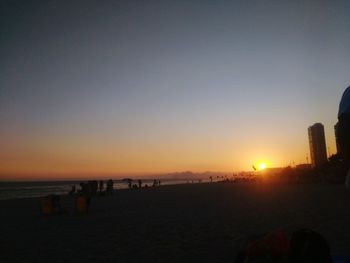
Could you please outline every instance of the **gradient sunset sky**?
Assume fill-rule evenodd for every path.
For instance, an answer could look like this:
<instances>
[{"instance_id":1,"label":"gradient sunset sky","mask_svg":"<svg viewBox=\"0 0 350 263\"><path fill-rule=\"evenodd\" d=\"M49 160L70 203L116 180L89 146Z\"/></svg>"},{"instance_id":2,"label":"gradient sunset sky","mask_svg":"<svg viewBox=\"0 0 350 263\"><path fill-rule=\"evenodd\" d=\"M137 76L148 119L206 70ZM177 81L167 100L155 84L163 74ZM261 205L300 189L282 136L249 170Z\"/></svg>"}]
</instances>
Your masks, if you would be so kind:
<instances>
[{"instance_id":1,"label":"gradient sunset sky","mask_svg":"<svg viewBox=\"0 0 350 263\"><path fill-rule=\"evenodd\" d=\"M250 170L253 163L265 161L269 167L304 163L309 152L307 128L316 122L324 123L329 153L335 153L334 125L337 121L338 103L345 88L350 85L350 1L207 1L203 0L171 1L87 1L30 1L2 0L0 6L0 123L0 179L42 177L55 177L85 174L161 173L188 170L196 172L208 171L233 171Z\"/></svg>"}]
</instances>

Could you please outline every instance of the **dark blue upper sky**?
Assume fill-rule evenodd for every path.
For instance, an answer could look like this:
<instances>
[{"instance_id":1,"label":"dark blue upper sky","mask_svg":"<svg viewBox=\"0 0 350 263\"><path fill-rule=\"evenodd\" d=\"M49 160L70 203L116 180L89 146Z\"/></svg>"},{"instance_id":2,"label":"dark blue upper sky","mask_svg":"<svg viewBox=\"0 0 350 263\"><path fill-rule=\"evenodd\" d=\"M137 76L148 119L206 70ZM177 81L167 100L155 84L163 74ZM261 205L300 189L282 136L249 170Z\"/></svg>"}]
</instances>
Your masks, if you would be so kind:
<instances>
[{"instance_id":1,"label":"dark blue upper sky","mask_svg":"<svg viewBox=\"0 0 350 263\"><path fill-rule=\"evenodd\" d=\"M249 169L251 162L263 160L277 166L287 164L292 161L303 162L308 151L306 128L315 122L321 122L325 125L328 144L331 152L335 152L333 130L336 119L338 103L344 89L349 85L350 59L350 1L116 1L2 1L1 3L0 59L0 116L1 126L0 151L2 172L48 172L52 168L62 172L97 171L107 172L164 171L187 169L200 170L232 170Z\"/></svg>"}]
</instances>

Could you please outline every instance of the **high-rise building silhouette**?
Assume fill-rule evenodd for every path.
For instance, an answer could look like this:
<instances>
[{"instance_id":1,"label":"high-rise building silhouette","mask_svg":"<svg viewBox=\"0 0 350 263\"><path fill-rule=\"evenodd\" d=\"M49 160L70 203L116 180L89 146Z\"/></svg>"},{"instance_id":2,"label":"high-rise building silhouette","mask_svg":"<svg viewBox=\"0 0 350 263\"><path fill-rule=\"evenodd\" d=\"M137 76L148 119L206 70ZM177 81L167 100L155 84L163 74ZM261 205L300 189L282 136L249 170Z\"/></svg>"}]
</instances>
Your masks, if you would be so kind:
<instances>
[{"instance_id":1,"label":"high-rise building silhouette","mask_svg":"<svg viewBox=\"0 0 350 263\"><path fill-rule=\"evenodd\" d=\"M312 167L319 167L326 163L327 161L327 154L325 137L324 126L320 123L315 123L315 124L309 127L308 130L309 141L310 151L311 161Z\"/></svg>"},{"instance_id":2,"label":"high-rise building silhouette","mask_svg":"<svg viewBox=\"0 0 350 263\"><path fill-rule=\"evenodd\" d=\"M336 123L334 127L335 136L336 144L337 153L340 154L341 152L339 141L338 132L338 123Z\"/></svg>"}]
</instances>

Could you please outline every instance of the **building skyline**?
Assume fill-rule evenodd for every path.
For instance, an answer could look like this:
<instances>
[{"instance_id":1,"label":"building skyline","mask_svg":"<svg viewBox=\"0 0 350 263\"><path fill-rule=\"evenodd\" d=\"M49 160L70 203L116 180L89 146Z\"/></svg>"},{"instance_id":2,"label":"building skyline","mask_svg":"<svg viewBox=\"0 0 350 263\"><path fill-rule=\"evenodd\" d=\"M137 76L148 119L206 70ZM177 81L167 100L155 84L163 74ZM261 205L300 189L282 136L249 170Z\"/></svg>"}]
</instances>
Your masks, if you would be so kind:
<instances>
[{"instance_id":1,"label":"building skyline","mask_svg":"<svg viewBox=\"0 0 350 263\"><path fill-rule=\"evenodd\" d=\"M341 150L340 149L339 141L337 133L338 125L338 121L334 126L335 144L336 142L336 153L339 154Z\"/></svg>"},{"instance_id":2,"label":"building skyline","mask_svg":"<svg viewBox=\"0 0 350 263\"><path fill-rule=\"evenodd\" d=\"M311 163L312 167L316 168L320 167L326 163L327 161L327 152L325 136L324 127L322 123L316 123L314 124L308 128L309 143L310 151Z\"/></svg>"}]
</instances>

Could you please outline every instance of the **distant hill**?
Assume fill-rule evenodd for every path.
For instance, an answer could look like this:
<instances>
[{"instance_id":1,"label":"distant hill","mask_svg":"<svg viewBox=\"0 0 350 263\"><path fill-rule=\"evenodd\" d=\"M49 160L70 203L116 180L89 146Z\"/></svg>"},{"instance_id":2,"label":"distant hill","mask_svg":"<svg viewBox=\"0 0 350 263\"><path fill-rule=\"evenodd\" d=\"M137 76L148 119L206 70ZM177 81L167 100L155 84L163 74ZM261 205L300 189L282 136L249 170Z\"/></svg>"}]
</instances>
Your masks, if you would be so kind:
<instances>
[{"instance_id":1,"label":"distant hill","mask_svg":"<svg viewBox=\"0 0 350 263\"><path fill-rule=\"evenodd\" d=\"M176 180L183 179L188 180L205 179L209 179L210 176L214 179L219 177L220 178L226 175L229 175L230 173L217 172L213 172L209 171L201 173L196 173L189 171L185 171L181 172L170 173L162 175L158 176L161 177L165 179L178 179Z\"/></svg>"}]
</instances>

